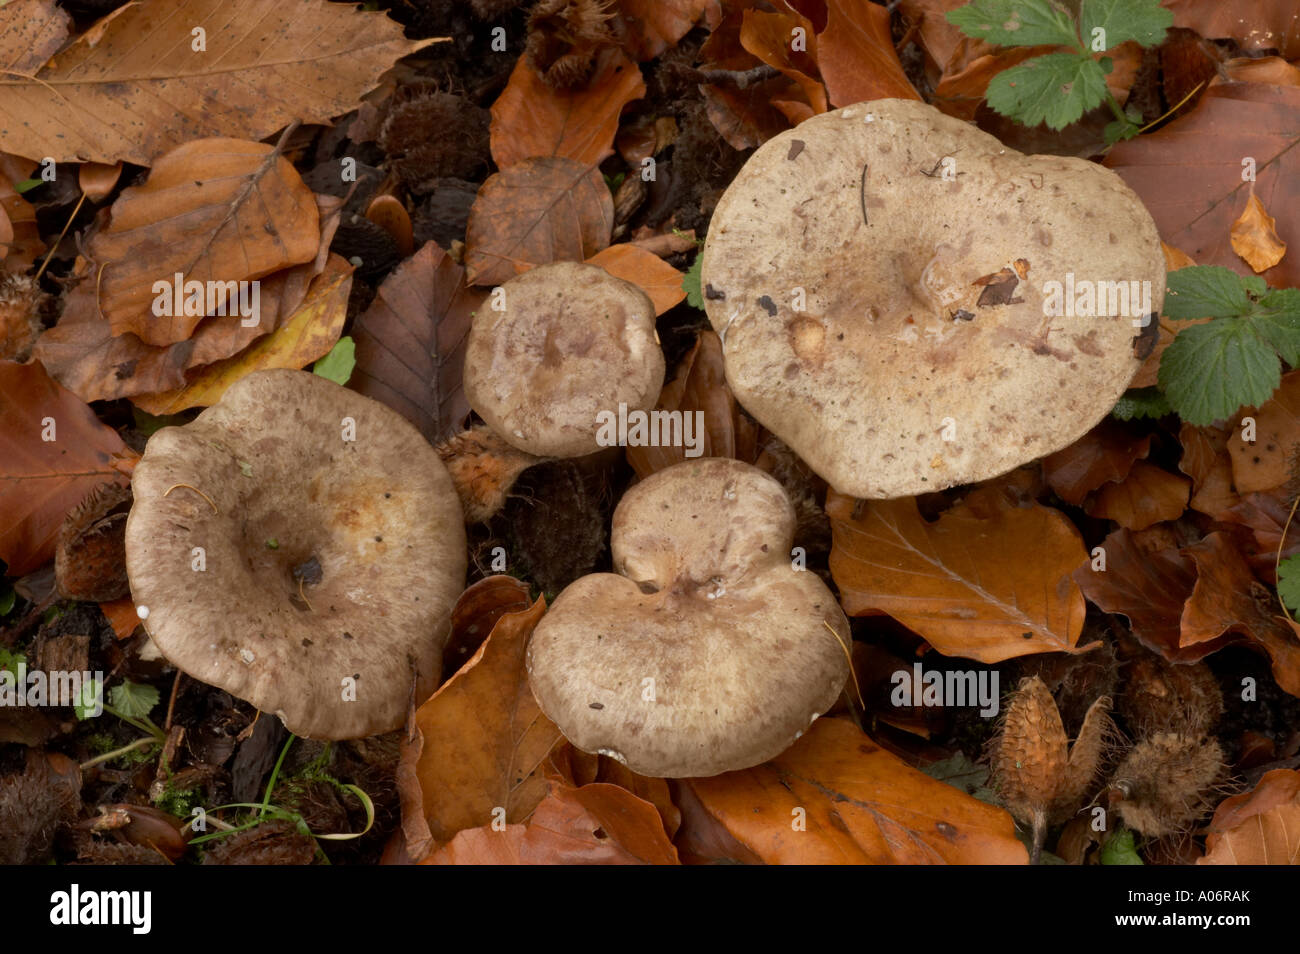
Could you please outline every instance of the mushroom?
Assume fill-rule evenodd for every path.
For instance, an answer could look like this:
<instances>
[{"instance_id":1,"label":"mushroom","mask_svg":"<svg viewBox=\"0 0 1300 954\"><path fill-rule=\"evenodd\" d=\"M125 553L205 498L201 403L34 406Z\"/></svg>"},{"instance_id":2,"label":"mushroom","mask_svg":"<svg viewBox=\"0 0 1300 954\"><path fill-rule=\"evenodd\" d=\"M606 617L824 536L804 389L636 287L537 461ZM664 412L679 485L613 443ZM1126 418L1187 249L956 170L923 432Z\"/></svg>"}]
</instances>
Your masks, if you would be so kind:
<instances>
[{"instance_id":1,"label":"mushroom","mask_svg":"<svg viewBox=\"0 0 1300 954\"><path fill-rule=\"evenodd\" d=\"M756 765L781 753L836 701L847 679L848 621L820 577L794 567L790 558L796 515L779 483L756 467L730 459L708 458L675 464L629 489L613 516L611 547L615 572L587 575L564 589L534 631L526 654L531 688L542 709L578 749L609 755L644 775L666 777L708 776Z\"/></svg>"},{"instance_id":2,"label":"mushroom","mask_svg":"<svg viewBox=\"0 0 1300 954\"><path fill-rule=\"evenodd\" d=\"M822 113L769 140L750 158L715 207L703 255L702 282L708 318L724 340L726 376L740 404L840 492L862 498L902 497L993 477L1074 442L1112 409L1152 345L1166 276L1160 241L1150 214L1117 174L1083 159L1017 153L976 128L916 101L883 99Z\"/></svg>"},{"instance_id":3,"label":"mushroom","mask_svg":"<svg viewBox=\"0 0 1300 954\"><path fill-rule=\"evenodd\" d=\"M476 315L469 337L464 366L464 391L471 406L496 433L518 449L543 457L578 457L599 451L600 413L619 414L621 404L628 410L647 411L656 403L666 370L655 327L655 307L644 291L597 266L568 262L540 265L498 286Z\"/></svg>"},{"instance_id":4,"label":"mushroom","mask_svg":"<svg viewBox=\"0 0 1300 954\"><path fill-rule=\"evenodd\" d=\"M162 428L151 437L133 475L134 502L126 526L126 560L131 592L147 632L162 655L181 670L276 715L297 735L328 739L356 738L402 726L412 701L418 704L434 691L440 675L442 649L450 634L450 611L466 580L466 540L459 500L438 454L411 424L386 406L310 373L279 369L253 372L232 385L219 401L186 426Z\"/></svg>"}]
</instances>

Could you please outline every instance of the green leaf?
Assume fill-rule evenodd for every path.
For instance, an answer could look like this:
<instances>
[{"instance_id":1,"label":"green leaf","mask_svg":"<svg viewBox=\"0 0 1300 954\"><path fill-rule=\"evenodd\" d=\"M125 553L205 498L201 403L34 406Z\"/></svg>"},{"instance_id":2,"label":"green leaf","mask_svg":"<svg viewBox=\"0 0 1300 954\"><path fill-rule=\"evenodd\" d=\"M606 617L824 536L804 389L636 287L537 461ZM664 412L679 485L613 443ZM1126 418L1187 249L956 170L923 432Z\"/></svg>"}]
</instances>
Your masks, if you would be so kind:
<instances>
[{"instance_id":1,"label":"green leaf","mask_svg":"<svg viewBox=\"0 0 1300 954\"><path fill-rule=\"evenodd\" d=\"M1286 606L1294 612L1300 610L1300 554L1296 554L1283 559L1278 566L1278 579L1277 588L1278 596Z\"/></svg>"},{"instance_id":2,"label":"green leaf","mask_svg":"<svg viewBox=\"0 0 1300 954\"><path fill-rule=\"evenodd\" d=\"M18 665L26 663L26 658L22 653L5 649L6 648L0 647L0 670L7 670L17 676Z\"/></svg>"},{"instance_id":3,"label":"green leaf","mask_svg":"<svg viewBox=\"0 0 1300 954\"><path fill-rule=\"evenodd\" d=\"M1221 319L1206 324L1190 326L1181 331L1162 355L1159 372L1159 383L1173 409L1183 421L1198 426L1205 426L1229 417L1243 406L1258 406L1269 398L1280 382L1281 364L1273 348L1257 334L1249 320Z\"/></svg>"},{"instance_id":4,"label":"green leaf","mask_svg":"<svg viewBox=\"0 0 1300 954\"><path fill-rule=\"evenodd\" d=\"M21 195L35 188L44 184L44 180L35 178L29 178L14 184L13 188L17 194Z\"/></svg>"},{"instance_id":5,"label":"green leaf","mask_svg":"<svg viewBox=\"0 0 1300 954\"><path fill-rule=\"evenodd\" d=\"M1112 834L1102 845L1100 853L1100 864L1109 866L1122 865L1143 865L1144 863L1137 851L1133 832L1126 828L1122 828Z\"/></svg>"},{"instance_id":6,"label":"green leaf","mask_svg":"<svg viewBox=\"0 0 1300 954\"><path fill-rule=\"evenodd\" d=\"M158 690L153 686L135 683L128 680L111 689L109 693L109 703L117 714L130 718L140 718L148 716L149 712L158 704L160 696Z\"/></svg>"},{"instance_id":7,"label":"green leaf","mask_svg":"<svg viewBox=\"0 0 1300 954\"><path fill-rule=\"evenodd\" d=\"M6 580L0 580L0 617L3 617L12 611L15 605L17 595L11 584Z\"/></svg>"},{"instance_id":8,"label":"green leaf","mask_svg":"<svg viewBox=\"0 0 1300 954\"><path fill-rule=\"evenodd\" d=\"M356 364L354 340L347 335L338 340L329 353L313 364L313 373L341 385L346 385Z\"/></svg>"},{"instance_id":9,"label":"green leaf","mask_svg":"<svg viewBox=\"0 0 1300 954\"><path fill-rule=\"evenodd\" d=\"M1134 138L1140 133L1141 127L1136 123L1126 120L1116 120L1107 124L1103 130L1103 137L1106 144L1112 145L1120 141Z\"/></svg>"},{"instance_id":10,"label":"green leaf","mask_svg":"<svg viewBox=\"0 0 1300 954\"><path fill-rule=\"evenodd\" d=\"M990 83L986 95L988 104L996 111L1027 126L1034 126L1045 122L1050 129L1059 130L1078 120L1084 113L1100 104L1106 93L1105 76L1099 64L1089 57L1072 53L1052 53L1032 59L997 74Z\"/></svg>"},{"instance_id":11,"label":"green leaf","mask_svg":"<svg viewBox=\"0 0 1300 954\"><path fill-rule=\"evenodd\" d=\"M1173 24L1174 14L1160 6L1158 0L1083 0L1080 9L1080 31L1085 46L1094 51L1108 50L1133 39L1143 46L1155 46L1163 42L1167 29ZM1103 32L1095 38L1101 42L1094 45L1095 29Z\"/></svg>"},{"instance_id":12,"label":"green leaf","mask_svg":"<svg viewBox=\"0 0 1300 954\"><path fill-rule=\"evenodd\" d=\"M73 707L77 720L84 720L98 716L103 711L100 702L103 688L102 681L97 677L93 677L90 681L82 684L81 691L81 699Z\"/></svg>"},{"instance_id":13,"label":"green leaf","mask_svg":"<svg viewBox=\"0 0 1300 954\"><path fill-rule=\"evenodd\" d=\"M1065 45L1077 46L1079 42L1073 18L1061 3L1050 0L975 0L971 3L946 13L946 19L968 36L1004 46Z\"/></svg>"},{"instance_id":14,"label":"green leaf","mask_svg":"<svg viewBox=\"0 0 1300 954\"><path fill-rule=\"evenodd\" d=\"M1254 307L1248 319L1256 329L1257 333L1276 349L1284 361L1293 366L1300 365L1300 289L1279 289L1268 292Z\"/></svg>"},{"instance_id":15,"label":"green leaf","mask_svg":"<svg viewBox=\"0 0 1300 954\"><path fill-rule=\"evenodd\" d=\"M1150 418L1157 419L1173 412L1165 395L1156 387L1131 389L1122 396L1111 411L1111 415L1121 421Z\"/></svg>"},{"instance_id":16,"label":"green leaf","mask_svg":"<svg viewBox=\"0 0 1300 954\"><path fill-rule=\"evenodd\" d=\"M973 762L964 752L959 751L947 759L940 760L922 768L923 772L931 777L944 782L982 801L992 804L998 804L996 795L988 785L989 768Z\"/></svg>"},{"instance_id":17,"label":"green leaf","mask_svg":"<svg viewBox=\"0 0 1300 954\"><path fill-rule=\"evenodd\" d=\"M1164 303L1163 314L1173 319L1182 320L1210 317L1215 318L1243 315L1251 310L1251 300L1241 276L1232 270L1222 266L1190 266L1167 273L1167 291Z\"/></svg>"},{"instance_id":18,"label":"green leaf","mask_svg":"<svg viewBox=\"0 0 1300 954\"><path fill-rule=\"evenodd\" d=\"M682 289L686 292L688 304L692 307L703 310L705 306L701 285L702 251L696 257L693 263L684 275L681 284Z\"/></svg>"}]
</instances>

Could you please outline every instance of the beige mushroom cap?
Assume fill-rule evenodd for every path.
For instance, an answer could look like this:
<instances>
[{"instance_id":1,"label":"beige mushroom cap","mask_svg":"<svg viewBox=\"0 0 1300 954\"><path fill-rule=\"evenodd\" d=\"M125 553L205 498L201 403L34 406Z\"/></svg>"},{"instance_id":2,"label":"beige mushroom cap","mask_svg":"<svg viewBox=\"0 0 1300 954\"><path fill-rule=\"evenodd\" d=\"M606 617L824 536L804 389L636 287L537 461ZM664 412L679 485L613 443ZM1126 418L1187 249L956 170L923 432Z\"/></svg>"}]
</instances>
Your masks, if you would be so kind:
<instances>
[{"instance_id":1,"label":"beige mushroom cap","mask_svg":"<svg viewBox=\"0 0 1300 954\"><path fill-rule=\"evenodd\" d=\"M1155 224L1138 198L1112 171L1081 159L1018 154L983 132L918 101L876 100L818 115L771 139L754 153L719 202L711 222L701 267L708 319L724 339L726 376L740 403L839 491L862 499L905 496L989 478L1072 443L1110 411L1138 368L1142 315L1161 310L1165 265ZM1096 317L1076 313L1084 287L1093 289Z\"/></svg>"},{"instance_id":2,"label":"beige mushroom cap","mask_svg":"<svg viewBox=\"0 0 1300 954\"><path fill-rule=\"evenodd\" d=\"M848 622L832 594L816 574L793 569L790 552L796 515L779 484L759 469L731 459L709 458L677 464L646 479L626 492L613 517L612 548L615 573L586 575L565 589L535 629L528 648L529 681L540 706L576 747L613 756L641 775L699 778L755 765L780 754L835 702L847 679Z\"/></svg>"},{"instance_id":3,"label":"beige mushroom cap","mask_svg":"<svg viewBox=\"0 0 1300 954\"><path fill-rule=\"evenodd\" d=\"M357 738L402 726L414 693L417 704L434 692L440 673L442 648L450 633L450 612L464 584L467 557L461 505L442 461L420 433L394 410L316 375L292 369L249 373L187 426L162 428L151 437L133 475L134 502L126 526L126 559L133 600L157 649L180 670L277 715L297 735L326 739ZM355 682L355 701L348 700L348 678Z\"/></svg>"},{"instance_id":4,"label":"beige mushroom cap","mask_svg":"<svg viewBox=\"0 0 1300 954\"><path fill-rule=\"evenodd\" d=\"M504 310L493 309L495 291L476 314L469 337L464 368L464 391L471 406L497 434L515 447L538 456L575 457L600 451L598 415L604 412L618 416L620 403L630 410L650 410L658 399L666 368L655 328L655 307L644 291L597 266L568 262L540 265L500 285Z\"/></svg>"}]
</instances>

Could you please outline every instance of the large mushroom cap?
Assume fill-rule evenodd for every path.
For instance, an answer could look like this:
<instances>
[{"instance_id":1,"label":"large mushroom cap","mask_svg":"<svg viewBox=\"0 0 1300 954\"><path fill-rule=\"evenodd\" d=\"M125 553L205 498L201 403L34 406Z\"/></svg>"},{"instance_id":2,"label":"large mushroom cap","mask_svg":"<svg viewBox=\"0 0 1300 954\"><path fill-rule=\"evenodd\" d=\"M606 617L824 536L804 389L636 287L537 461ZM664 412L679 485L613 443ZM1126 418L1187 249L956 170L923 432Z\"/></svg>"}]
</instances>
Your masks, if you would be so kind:
<instances>
[{"instance_id":1,"label":"large mushroom cap","mask_svg":"<svg viewBox=\"0 0 1300 954\"><path fill-rule=\"evenodd\" d=\"M251 373L232 386L218 403L184 427L167 427L153 434L133 475L134 503L126 527L126 558L133 599L156 646L169 661L192 676L277 715L298 735L330 739L360 737L398 728L406 718L414 681L416 703L431 695L440 674L442 648L449 634L451 608L463 587L466 570L465 534L459 500L439 456L412 425L388 407L309 373L287 369Z\"/></svg>"},{"instance_id":2,"label":"large mushroom cap","mask_svg":"<svg viewBox=\"0 0 1300 954\"><path fill-rule=\"evenodd\" d=\"M597 266L568 262L540 265L502 284L476 314L468 341L464 369L464 390L471 406L498 435L519 449L539 456L572 457L598 452L599 413L618 414L620 402L630 410L649 410L657 402L666 367L656 334L654 305L642 290Z\"/></svg>"},{"instance_id":3,"label":"large mushroom cap","mask_svg":"<svg viewBox=\"0 0 1300 954\"><path fill-rule=\"evenodd\" d=\"M1076 158L1022 155L975 128L914 100L877 100L815 116L759 147L724 194L712 218L703 257L702 276L708 318L724 339L727 378L741 404L839 491L861 498L906 496L994 476L1074 442L1111 409L1139 366L1140 314L1160 311L1164 292L1164 261L1154 222L1135 194L1110 170ZM1096 316L1079 315L1081 300L1085 287L1093 288Z\"/></svg>"},{"instance_id":4,"label":"large mushroom cap","mask_svg":"<svg viewBox=\"0 0 1300 954\"><path fill-rule=\"evenodd\" d=\"M778 755L835 702L849 674L844 647L849 625L832 594L814 573L795 570L790 559L796 517L779 483L757 468L729 459L710 458L676 464L628 490L615 512L611 537L615 574L586 575L565 589L534 631L528 649L529 682L541 707L578 749L611 755L643 775L670 777L708 776L757 764Z\"/></svg>"}]
</instances>

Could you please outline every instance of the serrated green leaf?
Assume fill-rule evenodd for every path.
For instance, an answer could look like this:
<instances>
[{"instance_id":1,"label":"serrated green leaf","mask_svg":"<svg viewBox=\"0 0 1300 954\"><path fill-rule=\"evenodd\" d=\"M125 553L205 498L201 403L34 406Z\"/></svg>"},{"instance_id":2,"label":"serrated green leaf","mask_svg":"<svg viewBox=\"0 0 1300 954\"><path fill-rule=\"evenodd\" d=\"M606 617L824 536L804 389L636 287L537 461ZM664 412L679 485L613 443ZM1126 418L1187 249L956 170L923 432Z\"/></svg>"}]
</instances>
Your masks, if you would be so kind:
<instances>
[{"instance_id":1,"label":"serrated green leaf","mask_svg":"<svg viewBox=\"0 0 1300 954\"><path fill-rule=\"evenodd\" d=\"M971 3L946 13L946 19L968 36L1004 46L1066 45L1075 46L1079 43L1073 18L1061 3L1050 0L975 0Z\"/></svg>"},{"instance_id":2,"label":"serrated green leaf","mask_svg":"<svg viewBox=\"0 0 1300 954\"><path fill-rule=\"evenodd\" d=\"M1106 144L1112 145L1118 142L1136 137L1140 132L1141 128L1139 124L1128 121L1115 120L1107 124L1103 130L1103 137Z\"/></svg>"},{"instance_id":3,"label":"serrated green leaf","mask_svg":"<svg viewBox=\"0 0 1300 954\"><path fill-rule=\"evenodd\" d=\"M1300 365L1300 289L1279 289L1266 293L1254 307L1248 319L1255 327L1259 335L1269 342L1286 362L1292 366Z\"/></svg>"},{"instance_id":4,"label":"serrated green leaf","mask_svg":"<svg viewBox=\"0 0 1300 954\"><path fill-rule=\"evenodd\" d=\"M1295 554L1280 561L1278 568L1278 576L1277 591L1280 599L1293 612L1300 611L1300 554Z\"/></svg>"},{"instance_id":5,"label":"serrated green leaf","mask_svg":"<svg viewBox=\"0 0 1300 954\"><path fill-rule=\"evenodd\" d=\"M315 362L313 366L313 373L341 385L346 385L355 367L355 343L351 337L345 336L338 340L329 353Z\"/></svg>"},{"instance_id":6,"label":"serrated green leaf","mask_svg":"<svg viewBox=\"0 0 1300 954\"><path fill-rule=\"evenodd\" d=\"M1118 420L1125 421L1136 419L1159 418L1172 413L1168 399L1155 387L1128 390L1118 401L1110 414Z\"/></svg>"},{"instance_id":7,"label":"serrated green leaf","mask_svg":"<svg viewBox=\"0 0 1300 954\"><path fill-rule=\"evenodd\" d=\"M705 306L701 285L702 252L696 254L696 258L684 275L681 284L682 289L686 292L688 304L692 307L703 310Z\"/></svg>"},{"instance_id":8,"label":"serrated green leaf","mask_svg":"<svg viewBox=\"0 0 1300 954\"><path fill-rule=\"evenodd\" d=\"M1106 839L1101 849L1099 859L1101 864L1109 866L1124 865L1143 865L1144 863L1137 851L1133 832L1126 828L1121 828Z\"/></svg>"},{"instance_id":9,"label":"serrated green leaf","mask_svg":"<svg viewBox=\"0 0 1300 954\"><path fill-rule=\"evenodd\" d=\"M1080 32L1085 46L1094 51L1110 50L1129 40L1135 40L1143 46L1155 46L1163 42L1167 29L1173 24L1174 14L1160 6L1158 0L1083 0L1080 9ZM1098 37L1101 43L1094 43L1094 37ZM1102 31L1099 37L1094 30Z\"/></svg>"},{"instance_id":10,"label":"serrated green leaf","mask_svg":"<svg viewBox=\"0 0 1300 954\"><path fill-rule=\"evenodd\" d=\"M1105 76L1098 63L1089 57L1072 53L1052 53L1032 59L997 74L989 84L986 95L989 106L998 112L1027 126L1034 126L1045 122L1050 129L1059 130L1078 120L1084 112L1101 104L1106 93Z\"/></svg>"},{"instance_id":11,"label":"serrated green leaf","mask_svg":"<svg viewBox=\"0 0 1300 954\"><path fill-rule=\"evenodd\" d=\"M1251 300L1241 276L1232 270L1222 266L1190 266L1167 273L1167 288L1163 310L1165 316L1178 320L1231 317L1245 314L1251 310Z\"/></svg>"},{"instance_id":12,"label":"serrated green leaf","mask_svg":"<svg viewBox=\"0 0 1300 954\"><path fill-rule=\"evenodd\" d=\"M1206 426L1229 417L1243 406L1258 406L1268 399L1280 383L1281 363L1274 349L1258 335L1249 320L1219 319L1206 324L1187 327L1180 332L1162 355L1159 372L1159 383L1171 406L1183 421L1198 426Z\"/></svg>"},{"instance_id":13,"label":"serrated green leaf","mask_svg":"<svg viewBox=\"0 0 1300 954\"><path fill-rule=\"evenodd\" d=\"M118 714L130 718L143 718L159 703L159 691L153 686L135 683L127 680L109 690L109 703Z\"/></svg>"}]
</instances>

